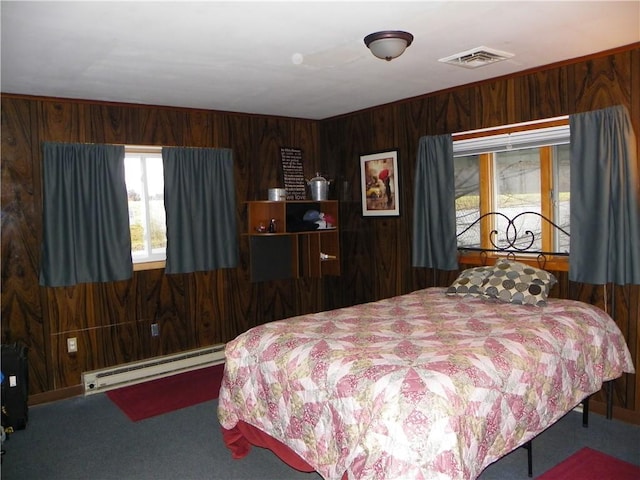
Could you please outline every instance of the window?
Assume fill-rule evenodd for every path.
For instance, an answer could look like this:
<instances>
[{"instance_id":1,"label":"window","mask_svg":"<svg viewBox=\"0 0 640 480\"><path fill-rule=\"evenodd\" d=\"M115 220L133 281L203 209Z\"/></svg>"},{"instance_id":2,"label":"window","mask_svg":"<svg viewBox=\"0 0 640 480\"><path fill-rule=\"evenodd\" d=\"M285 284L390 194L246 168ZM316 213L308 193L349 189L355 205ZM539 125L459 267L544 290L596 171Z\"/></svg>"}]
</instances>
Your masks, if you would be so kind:
<instances>
[{"instance_id":1,"label":"window","mask_svg":"<svg viewBox=\"0 0 640 480\"><path fill-rule=\"evenodd\" d=\"M125 149L125 173L128 199L129 215L132 249L132 260L134 264L141 263L165 261L166 257L166 221L164 203L164 188L162 154L160 147L127 147Z\"/></svg>"},{"instance_id":2,"label":"window","mask_svg":"<svg viewBox=\"0 0 640 480\"><path fill-rule=\"evenodd\" d=\"M541 214L569 233L569 126L567 119L555 120L551 125L520 125L501 128L500 133L490 132L474 132L454 137L454 167L455 175L458 248L509 249L569 253L569 237L540 218ZM498 215L488 215L479 222L475 222L488 212L498 212Z\"/></svg>"}]
</instances>

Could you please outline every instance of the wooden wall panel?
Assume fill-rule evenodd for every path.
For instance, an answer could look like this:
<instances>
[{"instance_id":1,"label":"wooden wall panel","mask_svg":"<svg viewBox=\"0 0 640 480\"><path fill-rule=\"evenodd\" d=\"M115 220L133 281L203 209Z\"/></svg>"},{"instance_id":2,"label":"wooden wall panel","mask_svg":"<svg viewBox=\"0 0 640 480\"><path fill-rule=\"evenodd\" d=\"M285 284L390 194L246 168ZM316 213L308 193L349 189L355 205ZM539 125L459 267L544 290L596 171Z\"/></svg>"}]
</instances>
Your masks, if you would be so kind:
<instances>
[{"instance_id":1,"label":"wooden wall panel","mask_svg":"<svg viewBox=\"0 0 640 480\"><path fill-rule=\"evenodd\" d=\"M403 217L365 217L362 222L371 223L372 227L369 231L369 238L371 245L371 255L368 259L370 263L369 274L373 284L372 288L373 298L378 299L402 294L401 268L403 264L401 260L403 240ZM396 198L398 202L401 215L411 207L409 203L412 196L411 192L412 188L404 181L404 177L412 168L408 165L411 152L399 147L400 131L404 122L397 115L397 105L387 105L374 111L371 116L372 124L369 142L371 146L369 151L363 153L372 153L380 151L398 150L398 171L396 172L399 188ZM358 157L355 161L358 165L358 181L361 182Z\"/></svg>"},{"instance_id":2,"label":"wooden wall panel","mask_svg":"<svg viewBox=\"0 0 640 480\"><path fill-rule=\"evenodd\" d=\"M182 111L163 108L145 107L140 107L132 110L132 119L136 122L129 125L129 128L135 128L128 134L134 136L137 132L139 140L138 144L145 145L180 146L184 146L182 141L183 135L183 130Z\"/></svg>"},{"instance_id":3,"label":"wooden wall panel","mask_svg":"<svg viewBox=\"0 0 640 480\"><path fill-rule=\"evenodd\" d=\"M85 106L81 104L55 100L53 101L38 103L39 111L37 119L40 129L40 140L54 142L67 142L90 143L87 137L84 115ZM35 144L33 155L41 155L41 145Z\"/></svg>"},{"instance_id":4,"label":"wooden wall panel","mask_svg":"<svg viewBox=\"0 0 640 480\"><path fill-rule=\"evenodd\" d=\"M494 127L511 123L509 112L513 110L513 106L508 103L509 95L508 87L512 83L508 80L503 79L488 83L484 83L476 87L476 100L475 107L481 127L482 128Z\"/></svg>"},{"instance_id":5,"label":"wooden wall panel","mask_svg":"<svg viewBox=\"0 0 640 480\"><path fill-rule=\"evenodd\" d=\"M187 290L191 275L182 274L164 275L162 270L146 271L145 281L140 283L140 287L146 290L139 290L140 299L143 303L142 319L150 321L159 325L160 333L159 343L154 346L158 349L151 352L153 356L164 355L194 348L194 343L189 340L193 338L193 328L188 313L188 306Z\"/></svg>"},{"instance_id":6,"label":"wooden wall panel","mask_svg":"<svg viewBox=\"0 0 640 480\"><path fill-rule=\"evenodd\" d=\"M193 325L194 345L198 347L223 343L222 339L218 333L220 329L220 319L223 318L224 306L220 301L219 297L210 293L218 291L218 282L222 280L220 272L204 272L191 278L190 291L187 297L189 302L188 309L188 314Z\"/></svg>"},{"instance_id":7,"label":"wooden wall panel","mask_svg":"<svg viewBox=\"0 0 640 480\"><path fill-rule=\"evenodd\" d=\"M133 124L133 120L131 114L131 109L126 109L119 105L91 105L84 105L88 124L88 138L91 138L93 143L118 144L134 144L138 137L137 135L133 135L128 126Z\"/></svg>"},{"instance_id":8,"label":"wooden wall panel","mask_svg":"<svg viewBox=\"0 0 640 480\"><path fill-rule=\"evenodd\" d=\"M68 332L80 330L84 328L94 328L102 325L101 322L102 316L96 312L93 297L94 289L92 285L88 284L82 284L70 287L65 287L45 288L44 292L46 300L47 314L47 321L52 335Z\"/></svg>"},{"instance_id":9,"label":"wooden wall panel","mask_svg":"<svg viewBox=\"0 0 640 480\"><path fill-rule=\"evenodd\" d=\"M318 278L311 277L298 279L300 287L296 291L297 295L295 299L295 315L299 315L308 312L318 312L326 309L325 296L329 295L325 291L324 285L325 281Z\"/></svg>"},{"instance_id":10,"label":"wooden wall panel","mask_svg":"<svg viewBox=\"0 0 640 480\"><path fill-rule=\"evenodd\" d=\"M632 357L638 359L637 339L638 335L638 326L634 319L638 319L639 299L640 286L634 287L630 285L623 286L611 284L611 307L610 313L627 340ZM619 400L615 404L628 405L634 405L636 386L633 376L626 375L615 383L615 393Z\"/></svg>"},{"instance_id":11,"label":"wooden wall panel","mask_svg":"<svg viewBox=\"0 0 640 480\"><path fill-rule=\"evenodd\" d=\"M214 138L214 114L204 111L186 111L182 113L182 133L179 146L204 147L208 147L215 146L219 148L224 148L224 146L217 144Z\"/></svg>"},{"instance_id":12,"label":"wooden wall panel","mask_svg":"<svg viewBox=\"0 0 640 480\"><path fill-rule=\"evenodd\" d=\"M635 364L636 374L629 376L630 381L626 397L621 405L633 406L636 412L640 410L640 368L638 359L640 358L640 319L640 290L640 286L630 286L628 301L630 307L629 310L629 319L628 332L626 332L627 343L631 351L632 358L636 359ZM634 319L638 320L634 325Z\"/></svg>"},{"instance_id":13,"label":"wooden wall panel","mask_svg":"<svg viewBox=\"0 0 640 480\"><path fill-rule=\"evenodd\" d=\"M239 269L233 270L229 269L222 272L224 281L217 283L218 287L215 293L219 302L223 307L220 318L218 320L218 329L217 333L219 341L226 342L232 339L236 336L238 331L245 332L248 321L251 314L249 297L243 297L241 293L248 295L249 289L245 287L250 283L248 270ZM241 256L248 257L248 245L246 250L241 249Z\"/></svg>"},{"instance_id":14,"label":"wooden wall panel","mask_svg":"<svg viewBox=\"0 0 640 480\"><path fill-rule=\"evenodd\" d=\"M306 180L313 178L318 171L326 175L328 179L333 180L333 175L334 169L330 168L325 159L320 159L318 154L319 150L319 138L317 134L318 125L316 121L299 120L294 122L288 122L288 138L292 139L296 139L294 147L302 149L303 155L303 166ZM290 145L281 145L284 146L292 146Z\"/></svg>"},{"instance_id":15,"label":"wooden wall panel","mask_svg":"<svg viewBox=\"0 0 640 480\"><path fill-rule=\"evenodd\" d=\"M571 113L584 112L621 104L629 107L631 102L631 52L625 52L614 55L591 59L575 66L571 69L570 86L575 93L575 108Z\"/></svg>"},{"instance_id":16,"label":"wooden wall panel","mask_svg":"<svg viewBox=\"0 0 640 480\"><path fill-rule=\"evenodd\" d=\"M332 131L332 143L342 143L340 153L342 158L339 164L340 172L337 176L342 179L348 193L342 202L340 212L341 254L343 258L341 274L342 287L335 295L339 295L343 304L363 303L376 299L376 294L373 235L375 220L362 218L360 176L360 156L376 150L370 146L373 142L371 127L371 113L364 113L339 122L339 126Z\"/></svg>"},{"instance_id":17,"label":"wooden wall panel","mask_svg":"<svg viewBox=\"0 0 640 480\"><path fill-rule=\"evenodd\" d=\"M123 281L104 283L92 285L94 305L97 319L95 326L106 326L117 325L127 323L135 323L136 319L136 307L135 286L132 280L127 281ZM92 325L85 323L83 327L91 327Z\"/></svg>"},{"instance_id":18,"label":"wooden wall panel","mask_svg":"<svg viewBox=\"0 0 640 480\"><path fill-rule=\"evenodd\" d=\"M1 181L1 264L2 268L1 293L2 343L17 341L28 345L31 351L29 355L33 360L33 366L30 370L30 381L37 392L50 389L49 376L47 371L49 346L48 335L43 319L42 304L38 284L41 231L41 221L40 166L39 157L33 157L32 150L37 147L38 133L33 129L34 103L21 99L2 99L1 134L1 149L2 159L0 163Z\"/></svg>"},{"instance_id":19,"label":"wooden wall panel","mask_svg":"<svg viewBox=\"0 0 640 480\"><path fill-rule=\"evenodd\" d=\"M551 118L558 115L558 112L568 112L567 81L567 68L563 67L555 69L539 72L534 75L527 76L521 84L526 86L526 90L520 92L520 101L515 111L525 112L529 112L528 117L522 114L517 117L519 122L535 119Z\"/></svg>"},{"instance_id":20,"label":"wooden wall panel","mask_svg":"<svg viewBox=\"0 0 640 480\"><path fill-rule=\"evenodd\" d=\"M116 365L143 358L141 350L144 344L141 342L137 323L128 322L123 324L115 324L103 327L86 329L55 334L50 336L53 364L51 378L52 390L61 389L79 384L82 372L103 368L109 366ZM67 353L67 337L73 337L77 339L78 353Z\"/></svg>"},{"instance_id":21,"label":"wooden wall panel","mask_svg":"<svg viewBox=\"0 0 640 480\"><path fill-rule=\"evenodd\" d=\"M428 135L452 133L466 130L480 128L481 122L478 118L477 110L474 108L476 100L477 89L467 88L469 89L458 89L436 96L428 97L427 99L429 106L430 118L427 119L429 123L424 122L415 126L423 125L421 135Z\"/></svg>"}]
</instances>

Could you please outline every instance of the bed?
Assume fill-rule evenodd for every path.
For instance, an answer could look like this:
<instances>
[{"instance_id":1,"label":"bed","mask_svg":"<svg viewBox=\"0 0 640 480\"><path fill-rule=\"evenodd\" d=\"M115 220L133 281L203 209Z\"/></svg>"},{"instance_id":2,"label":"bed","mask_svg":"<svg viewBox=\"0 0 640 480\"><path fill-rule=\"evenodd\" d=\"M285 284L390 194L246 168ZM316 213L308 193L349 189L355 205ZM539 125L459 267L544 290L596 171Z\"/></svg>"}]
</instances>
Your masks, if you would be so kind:
<instances>
[{"instance_id":1,"label":"bed","mask_svg":"<svg viewBox=\"0 0 640 480\"><path fill-rule=\"evenodd\" d=\"M225 371L219 398L218 415L226 442L236 459L247 454L252 444L267 447L296 469L317 472L325 479L475 479L489 464L534 438L608 381L635 370L625 340L612 318L594 306L571 300L547 299L541 304L507 302L449 288L427 288L380 301L272 322L251 329L227 344Z\"/></svg>"}]
</instances>

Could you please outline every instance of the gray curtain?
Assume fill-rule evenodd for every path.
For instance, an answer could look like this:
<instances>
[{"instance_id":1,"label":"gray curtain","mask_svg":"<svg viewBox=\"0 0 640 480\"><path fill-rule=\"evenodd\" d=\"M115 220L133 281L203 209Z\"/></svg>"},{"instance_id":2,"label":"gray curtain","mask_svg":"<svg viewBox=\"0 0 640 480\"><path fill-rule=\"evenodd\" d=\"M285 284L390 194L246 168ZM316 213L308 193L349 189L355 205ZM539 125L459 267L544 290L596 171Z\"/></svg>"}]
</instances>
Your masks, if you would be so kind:
<instances>
[{"instance_id":1,"label":"gray curtain","mask_svg":"<svg viewBox=\"0 0 640 480\"><path fill-rule=\"evenodd\" d=\"M41 256L40 284L44 286L66 286L80 283L118 281L132 278L131 242L128 215L128 205L124 169L124 146L51 143L43 143L43 240Z\"/></svg>"},{"instance_id":2,"label":"gray curtain","mask_svg":"<svg viewBox=\"0 0 640 480\"><path fill-rule=\"evenodd\" d=\"M443 270L458 270L455 204L455 185L453 155L453 144L451 134L436 136L423 136L419 141L415 173L413 239L413 266L435 268Z\"/></svg>"},{"instance_id":3,"label":"gray curtain","mask_svg":"<svg viewBox=\"0 0 640 480\"><path fill-rule=\"evenodd\" d=\"M238 262L238 246L233 158L231 149L216 149L172 147L162 149L164 176L164 196L167 226L167 254L165 272L171 274L236 267Z\"/></svg>"},{"instance_id":4,"label":"gray curtain","mask_svg":"<svg viewBox=\"0 0 640 480\"><path fill-rule=\"evenodd\" d=\"M570 181L571 227L569 280L593 284L605 284L611 282L618 284L640 284L640 199L636 139L627 109L623 105L570 116L571 141L570 156Z\"/></svg>"}]
</instances>

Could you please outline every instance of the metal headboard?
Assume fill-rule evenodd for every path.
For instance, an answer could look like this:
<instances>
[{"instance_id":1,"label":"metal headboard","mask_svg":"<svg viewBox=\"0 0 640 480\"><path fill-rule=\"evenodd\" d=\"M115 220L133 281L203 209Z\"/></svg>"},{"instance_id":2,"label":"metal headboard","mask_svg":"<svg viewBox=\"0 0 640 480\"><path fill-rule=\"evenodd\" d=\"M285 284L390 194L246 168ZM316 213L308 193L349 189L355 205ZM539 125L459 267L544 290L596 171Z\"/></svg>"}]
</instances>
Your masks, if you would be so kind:
<instances>
[{"instance_id":1,"label":"metal headboard","mask_svg":"<svg viewBox=\"0 0 640 480\"><path fill-rule=\"evenodd\" d=\"M484 213L456 236L459 238L471 229L478 225L484 219L490 217L498 217L503 219L507 222L502 239L506 244L501 246L497 243L497 239L500 232L496 229L489 231L489 241L492 246L488 248L476 247L459 247L458 250L461 255L467 252L480 252L481 257L485 262L489 253L492 252L506 254L507 258L514 258L518 254L524 254L533 256L537 256L537 260L540 265L544 265L546 263L548 256L556 256L569 257L569 252L553 252L534 250L532 247L541 234L539 231L537 236L531 229L526 229L523 236L522 228L519 232L515 222L526 215L538 216L541 220L541 224L545 222L553 227L558 234L564 234L569 239L570 233L540 213L531 211L527 211L521 212L511 218L501 212L494 212Z\"/></svg>"}]
</instances>

